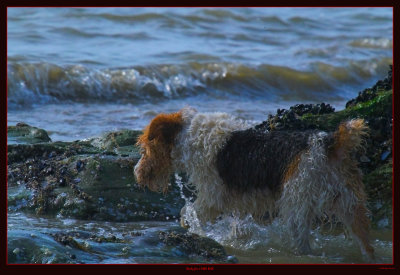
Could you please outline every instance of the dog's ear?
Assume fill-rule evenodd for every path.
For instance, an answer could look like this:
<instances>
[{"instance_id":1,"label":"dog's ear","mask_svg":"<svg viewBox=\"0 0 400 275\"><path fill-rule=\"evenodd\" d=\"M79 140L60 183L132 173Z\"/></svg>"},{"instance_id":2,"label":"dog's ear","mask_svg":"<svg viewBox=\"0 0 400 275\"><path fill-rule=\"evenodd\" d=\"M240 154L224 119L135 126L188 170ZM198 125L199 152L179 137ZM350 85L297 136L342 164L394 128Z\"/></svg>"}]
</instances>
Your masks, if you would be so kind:
<instances>
[{"instance_id":1,"label":"dog's ear","mask_svg":"<svg viewBox=\"0 0 400 275\"><path fill-rule=\"evenodd\" d=\"M176 137L176 135L180 130L182 126L181 124L174 122L162 122L164 123L156 124L152 127L150 127L148 138L149 141L156 139L168 144L172 143L174 138Z\"/></svg>"},{"instance_id":2,"label":"dog's ear","mask_svg":"<svg viewBox=\"0 0 400 275\"><path fill-rule=\"evenodd\" d=\"M149 128L148 137L148 141L156 140L160 141L166 144L171 144L180 130L182 129L182 119L180 113L174 113L172 114L161 114L156 117L151 123Z\"/></svg>"}]
</instances>

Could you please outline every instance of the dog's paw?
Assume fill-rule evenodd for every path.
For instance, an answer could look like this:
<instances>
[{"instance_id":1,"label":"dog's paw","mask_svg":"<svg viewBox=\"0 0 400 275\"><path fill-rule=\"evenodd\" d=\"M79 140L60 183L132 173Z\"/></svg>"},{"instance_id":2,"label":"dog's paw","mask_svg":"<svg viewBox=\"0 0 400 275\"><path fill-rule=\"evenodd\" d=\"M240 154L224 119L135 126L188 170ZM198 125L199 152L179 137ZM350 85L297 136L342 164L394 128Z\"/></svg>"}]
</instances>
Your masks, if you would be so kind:
<instances>
[{"instance_id":1,"label":"dog's paw","mask_svg":"<svg viewBox=\"0 0 400 275\"><path fill-rule=\"evenodd\" d=\"M181 227L185 229L189 229L190 227L187 223L183 217L181 217L180 222Z\"/></svg>"}]
</instances>

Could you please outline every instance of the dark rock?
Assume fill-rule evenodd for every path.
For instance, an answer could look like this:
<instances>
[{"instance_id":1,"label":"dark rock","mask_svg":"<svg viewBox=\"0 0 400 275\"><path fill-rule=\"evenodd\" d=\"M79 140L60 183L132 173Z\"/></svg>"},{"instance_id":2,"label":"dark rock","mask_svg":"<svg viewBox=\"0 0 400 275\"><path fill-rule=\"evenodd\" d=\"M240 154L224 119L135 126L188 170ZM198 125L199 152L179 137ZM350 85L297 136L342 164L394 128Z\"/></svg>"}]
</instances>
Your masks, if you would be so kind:
<instances>
[{"instance_id":1,"label":"dark rock","mask_svg":"<svg viewBox=\"0 0 400 275\"><path fill-rule=\"evenodd\" d=\"M333 113L335 109L329 104L322 103L320 104L297 104L289 108L289 110L283 109L278 109L276 116L269 115L268 120L263 122L254 128L264 131L281 130L293 130L297 129L298 130L313 129L318 128L314 125L309 125L303 122L304 121L300 118L305 115L319 115Z\"/></svg>"},{"instance_id":2,"label":"dark rock","mask_svg":"<svg viewBox=\"0 0 400 275\"><path fill-rule=\"evenodd\" d=\"M79 159L76 163L76 168L79 173L83 168L84 166L84 164L85 163L80 160Z\"/></svg>"},{"instance_id":3,"label":"dark rock","mask_svg":"<svg viewBox=\"0 0 400 275\"><path fill-rule=\"evenodd\" d=\"M371 213L372 226L378 228L392 228L392 187L393 183L392 179L393 173L393 169L392 160L391 159L385 164L381 165L369 173L364 176L364 181L368 198L368 208L370 209Z\"/></svg>"},{"instance_id":4,"label":"dark rock","mask_svg":"<svg viewBox=\"0 0 400 275\"><path fill-rule=\"evenodd\" d=\"M378 92L382 90L386 91L392 89L392 65L389 65L390 68L387 76L384 80L380 80L372 87L359 92L358 96L355 98L351 100L346 103L346 108L352 107L360 103L366 102L371 100L375 98L377 96Z\"/></svg>"},{"instance_id":5,"label":"dark rock","mask_svg":"<svg viewBox=\"0 0 400 275\"><path fill-rule=\"evenodd\" d=\"M175 247L186 255L190 257L192 255L201 256L209 260L224 261L228 261L228 256L222 246L214 240L209 238L186 232L187 233L182 233L174 231L167 233L162 231L158 234L161 241L168 246Z\"/></svg>"},{"instance_id":6,"label":"dark rock","mask_svg":"<svg viewBox=\"0 0 400 275\"><path fill-rule=\"evenodd\" d=\"M185 201L180 196L178 187L171 180L171 191L166 195L150 192L139 187L135 182L133 168L140 156L135 146L124 146L124 153L130 157L122 157L115 148L110 145L109 139L105 139L107 146L103 146L100 139L95 138L88 141L66 142L58 142L43 144L13 144L8 147L9 160L8 165L8 185L10 190L19 190L21 182L31 192L20 192L21 196L15 196L9 209L31 211L38 214L59 215L66 217L86 219L118 221L157 220L177 219ZM137 136L139 132L135 131L120 131L117 135L107 134L106 137L116 137L115 146L124 145L132 142ZM48 157L50 152L56 152L56 156Z\"/></svg>"}]
</instances>

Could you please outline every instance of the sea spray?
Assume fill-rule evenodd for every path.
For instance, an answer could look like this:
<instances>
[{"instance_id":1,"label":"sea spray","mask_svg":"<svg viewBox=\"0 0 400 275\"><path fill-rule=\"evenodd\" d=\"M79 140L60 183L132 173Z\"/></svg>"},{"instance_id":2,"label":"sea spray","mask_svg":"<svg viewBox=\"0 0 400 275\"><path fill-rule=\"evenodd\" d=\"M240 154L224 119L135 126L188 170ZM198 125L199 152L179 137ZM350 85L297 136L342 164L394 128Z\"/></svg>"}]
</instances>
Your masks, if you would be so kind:
<instances>
[{"instance_id":1,"label":"sea spray","mask_svg":"<svg viewBox=\"0 0 400 275\"><path fill-rule=\"evenodd\" d=\"M181 218L183 222L189 226L189 232L194 233L196 233L200 235L204 235L204 233L199 220L196 212L193 205L193 202L190 201L190 198L186 197L183 192L183 186L182 177L180 177L176 172L175 175L175 182L178 186L180 191L180 195L185 201L184 211L181 211Z\"/></svg>"},{"instance_id":2,"label":"sea spray","mask_svg":"<svg viewBox=\"0 0 400 275\"><path fill-rule=\"evenodd\" d=\"M189 232L197 234L211 238L224 245L239 249L251 249L258 245L265 245L273 238L280 238L276 235L280 232L278 222L275 222L267 226L260 225L256 223L251 215L247 215L246 217L240 217L236 212L224 214L218 217L215 223L207 222L205 224L201 224L193 205L192 198L185 195L183 191L184 185L182 177L175 173L175 182L179 188L181 198L185 200L185 204L184 209L181 213L183 221L188 227Z\"/></svg>"}]
</instances>

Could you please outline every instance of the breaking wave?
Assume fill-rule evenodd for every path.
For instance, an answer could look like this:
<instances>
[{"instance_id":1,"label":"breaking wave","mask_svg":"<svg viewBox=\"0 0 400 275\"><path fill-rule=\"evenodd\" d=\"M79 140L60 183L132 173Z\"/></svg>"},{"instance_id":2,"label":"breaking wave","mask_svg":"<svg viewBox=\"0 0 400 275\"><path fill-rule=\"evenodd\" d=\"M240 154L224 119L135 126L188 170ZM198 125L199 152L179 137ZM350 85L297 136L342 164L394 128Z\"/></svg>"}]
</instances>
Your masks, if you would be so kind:
<instances>
[{"instance_id":1,"label":"breaking wave","mask_svg":"<svg viewBox=\"0 0 400 275\"><path fill-rule=\"evenodd\" d=\"M94 69L81 65L70 65L64 66L48 63L24 63L17 61L9 61L8 68L8 103L10 108L49 103L80 102L86 103L97 102L134 103L145 102L156 102L167 99L178 99L201 95L218 99L238 97L284 100L308 100L317 97L321 100L334 100L342 97L341 87L361 84L380 74L385 74L390 63L390 59L379 60L351 62L347 67L338 67L319 62L313 63L308 71L295 70L289 67L277 66L266 64L255 66L233 63L216 62L204 63L190 62L183 64L165 64L104 69Z\"/></svg>"}]
</instances>

